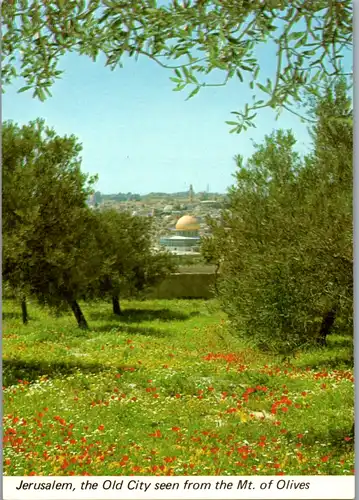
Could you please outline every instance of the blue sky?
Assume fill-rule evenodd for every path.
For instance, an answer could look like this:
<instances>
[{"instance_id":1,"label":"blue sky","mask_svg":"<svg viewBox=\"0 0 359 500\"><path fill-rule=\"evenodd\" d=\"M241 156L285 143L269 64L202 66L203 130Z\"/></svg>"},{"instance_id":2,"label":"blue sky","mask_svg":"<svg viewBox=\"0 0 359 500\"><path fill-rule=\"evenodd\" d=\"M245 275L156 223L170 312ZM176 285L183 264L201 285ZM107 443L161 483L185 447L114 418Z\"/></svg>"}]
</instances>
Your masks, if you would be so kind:
<instances>
[{"instance_id":1,"label":"blue sky","mask_svg":"<svg viewBox=\"0 0 359 500\"><path fill-rule=\"evenodd\" d=\"M274 113L270 110L263 110L256 118L257 127L239 135L229 133L230 128L224 121L233 119L230 112L240 110L251 97L248 87L235 78L224 87L204 89L189 101L185 100L189 91L173 92L174 84L168 79L173 74L145 58L124 60L124 67L111 72L101 61L94 63L86 57L69 54L61 60L60 68L65 70L63 77L52 88L53 97L42 103L32 98L30 92L19 94L15 91L24 83L19 82L8 88L3 96L3 120L10 119L22 124L39 117L45 118L47 125L54 127L58 134L75 134L83 145L82 167L85 172L100 175L96 188L104 193L135 192L143 194L153 191L172 192L186 190L192 183L195 191L203 191L209 186L210 191L224 192L233 181L232 175L235 167L233 156L239 153L247 157L253 152L252 140L259 142L275 128L291 128L297 137L299 152L304 153L308 151L309 139L305 125L293 115L285 112L276 123ZM275 59L266 47L261 52L261 69L270 76L273 72Z\"/></svg>"}]
</instances>

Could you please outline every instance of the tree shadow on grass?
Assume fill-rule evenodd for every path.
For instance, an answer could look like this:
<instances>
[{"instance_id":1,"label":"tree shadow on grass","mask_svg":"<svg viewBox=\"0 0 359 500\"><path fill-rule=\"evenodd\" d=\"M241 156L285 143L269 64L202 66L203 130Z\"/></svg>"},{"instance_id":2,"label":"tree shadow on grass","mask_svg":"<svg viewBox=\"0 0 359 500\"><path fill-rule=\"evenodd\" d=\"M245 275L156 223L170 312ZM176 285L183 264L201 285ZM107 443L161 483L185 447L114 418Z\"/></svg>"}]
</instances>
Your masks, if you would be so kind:
<instances>
[{"instance_id":1,"label":"tree shadow on grass","mask_svg":"<svg viewBox=\"0 0 359 500\"><path fill-rule=\"evenodd\" d=\"M119 372L125 371L129 367L123 366L106 366L102 364L78 362L57 362L35 361L28 361L16 359L5 359L3 362L3 385L6 386L18 384L20 380L29 382L33 382L42 376L46 376L50 378L61 377L59 376L65 377L79 371L83 373L97 373L115 369Z\"/></svg>"},{"instance_id":2,"label":"tree shadow on grass","mask_svg":"<svg viewBox=\"0 0 359 500\"><path fill-rule=\"evenodd\" d=\"M353 348L353 336L345 335L347 336L338 336L334 335L336 336L330 337L328 339L328 349L334 350L339 347L344 347Z\"/></svg>"},{"instance_id":3,"label":"tree shadow on grass","mask_svg":"<svg viewBox=\"0 0 359 500\"><path fill-rule=\"evenodd\" d=\"M2 312L2 320L4 321L16 319L21 319L22 317L22 316L21 312L16 312L13 311L9 312Z\"/></svg>"},{"instance_id":4,"label":"tree shadow on grass","mask_svg":"<svg viewBox=\"0 0 359 500\"><path fill-rule=\"evenodd\" d=\"M126 323L138 323L144 321L151 321L158 320L166 322L173 321L184 321L199 315L199 312L184 313L167 309L125 309L120 317L111 313L112 310L100 312L91 312L88 314L91 319L96 320L109 320L118 321Z\"/></svg>"},{"instance_id":5,"label":"tree shadow on grass","mask_svg":"<svg viewBox=\"0 0 359 500\"><path fill-rule=\"evenodd\" d=\"M305 368L309 367L314 370L323 368L328 369L337 369L344 368L349 369L353 368L354 362L354 357L355 356L351 355L347 357L337 355L338 356L327 359L320 359L310 362L297 363L296 365L300 368Z\"/></svg>"},{"instance_id":6,"label":"tree shadow on grass","mask_svg":"<svg viewBox=\"0 0 359 500\"><path fill-rule=\"evenodd\" d=\"M354 447L354 441L353 437L351 433L351 424L348 424L347 428L339 428L329 429L328 432L310 432L300 441L305 445L311 446L317 443L330 443L333 447L334 445L337 452L341 451L343 452L347 451L351 451ZM286 434L286 439L292 442L294 435L292 436ZM346 441L345 438L347 438L351 436L351 440Z\"/></svg>"},{"instance_id":7,"label":"tree shadow on grass","mask_svg":"<svg viewBox=\"0 0 359 500\"><path fill-rule=\"evenodd\" d=\"M96 327L92 327L91 332L108 333L111 335L115 334L122 333L133 335L148 336L161 338L170 336L170 331L166 330L157 329L152 327L143 327L127 325L120 325L112 323L107 324Z\"/></svg>"},{"instance_id":8,"label":"tree shadow on grass","mask_svg":"<svg viewBox=\"0 0 359 500\"><path fill-rule=\"evenodd\" d=\"M312 369L340 369L340 367L351 369L354 365L354 355L353 342L342 342L334 343L322 348L310 351L304 355L302 360L299 359L295 364L298 368L305 368L309 367Z\"/></svg>"}]
</instances>

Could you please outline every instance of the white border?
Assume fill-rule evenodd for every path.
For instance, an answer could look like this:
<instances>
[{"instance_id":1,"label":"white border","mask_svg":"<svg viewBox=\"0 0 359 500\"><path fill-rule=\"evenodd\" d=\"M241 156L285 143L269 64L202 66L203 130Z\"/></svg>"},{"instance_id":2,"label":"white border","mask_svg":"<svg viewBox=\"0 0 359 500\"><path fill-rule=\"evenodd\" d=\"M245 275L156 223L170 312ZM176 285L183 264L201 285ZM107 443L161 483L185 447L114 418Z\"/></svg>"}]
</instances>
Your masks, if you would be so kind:
<instances>
[{"instance_id":1,"label":"white border","mask_svg":"<svg viewBox=\"0 0 359 500\"><path fill-rule=\"evenodd\" d=\"M354 499L355 480L354 476L227 476L220 477L208 476L125 476L112 477L102 476L43 477L39 476L27 477L8 477L4 476L4 500L98 500L109 499L138 500L145 499L150 500L164 499L178 500L225 499L269 499L278 500L282 499L335 500L349 500ZM46 489L34 489L34 485L47 487Z\"/></svg>"}]
</instances>

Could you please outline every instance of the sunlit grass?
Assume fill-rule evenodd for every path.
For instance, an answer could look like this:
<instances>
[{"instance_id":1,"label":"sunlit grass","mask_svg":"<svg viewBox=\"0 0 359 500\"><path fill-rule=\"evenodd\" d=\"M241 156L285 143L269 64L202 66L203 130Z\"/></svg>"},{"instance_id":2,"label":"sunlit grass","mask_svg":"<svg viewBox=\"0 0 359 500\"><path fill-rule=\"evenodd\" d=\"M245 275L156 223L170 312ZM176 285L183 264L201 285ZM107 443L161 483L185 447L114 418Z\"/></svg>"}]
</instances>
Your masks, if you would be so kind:
<instances>
[{"instance_id":1,"label":"sunlit grass","mask_svg":"<svg viewBox=\"0 0 359 500\"><path fill-rule=\"evenodd\" d=\"M30 320L27 326L22 325L17 305L9 301L4 303L3 342L4 428L4 465L6 475L131 475L159 474L163 475L314 474L352 474L354 457L351 429L354 394L350 343L345 337L333 336L328 348L301 354L289 364L244 347L227 333L225 316L212 301L125 301L123 319L111 314L111 307L108 303L84 304L83 309L91 328L86 332L77 329L72 315L56 318L33 305L29 305Z\"/></svg>"}]
</instances>

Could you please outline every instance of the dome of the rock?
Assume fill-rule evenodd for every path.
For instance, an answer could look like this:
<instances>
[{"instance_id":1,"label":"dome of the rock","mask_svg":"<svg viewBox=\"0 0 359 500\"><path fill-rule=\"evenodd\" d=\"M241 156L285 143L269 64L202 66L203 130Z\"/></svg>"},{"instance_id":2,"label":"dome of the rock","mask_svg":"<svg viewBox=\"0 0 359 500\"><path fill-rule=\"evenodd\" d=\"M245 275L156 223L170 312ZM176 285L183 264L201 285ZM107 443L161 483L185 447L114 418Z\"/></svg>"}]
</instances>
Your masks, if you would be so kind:
<instances>
[{"instance_id":1,"label":"dome of the rock","mask_svg":"<svg viewBox=\"0 0 359 500\"><path fill-rule=\"evenodd\" d=\"M200 226L196 217L188 215L184 215L186 216L183 216L177 221L176 226L176 230L185 231L194 231L199 230Z\"/></svg>"}]
</instances>

